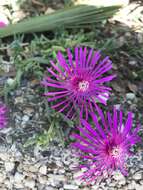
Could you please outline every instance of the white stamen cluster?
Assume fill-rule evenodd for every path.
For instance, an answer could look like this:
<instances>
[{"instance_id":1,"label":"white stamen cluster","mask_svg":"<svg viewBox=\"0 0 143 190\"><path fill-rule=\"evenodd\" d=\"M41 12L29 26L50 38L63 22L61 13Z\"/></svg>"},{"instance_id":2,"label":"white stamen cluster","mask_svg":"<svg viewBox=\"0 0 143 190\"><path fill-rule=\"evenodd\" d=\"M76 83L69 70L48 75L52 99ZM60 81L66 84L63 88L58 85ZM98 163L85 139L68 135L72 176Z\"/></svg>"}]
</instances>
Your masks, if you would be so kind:
<instances>
[{"instance_id":1,"label":"white stamen cluster","mask_svg":"<svg viewBox=\"0 0 143 190\"><path fill-rule=\"evenodd\" d=\"M84 80L80 82L79 83L78 88L79 86L79 91L80 91L84 92L88 90L89 86L89 82Z\"/></svg>"}]
</instances>

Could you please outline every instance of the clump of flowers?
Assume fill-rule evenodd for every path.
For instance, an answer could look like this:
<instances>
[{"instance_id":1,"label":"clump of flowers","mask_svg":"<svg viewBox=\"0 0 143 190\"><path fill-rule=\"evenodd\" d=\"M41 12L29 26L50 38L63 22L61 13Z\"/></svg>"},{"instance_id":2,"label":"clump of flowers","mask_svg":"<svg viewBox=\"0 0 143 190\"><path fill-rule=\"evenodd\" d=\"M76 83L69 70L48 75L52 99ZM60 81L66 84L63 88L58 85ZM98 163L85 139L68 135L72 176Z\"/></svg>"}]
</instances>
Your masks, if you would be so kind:
<instances>
[{"instance_id":1,"label":"clump of flowers","mask_svg":"<svg viewBox=\"0 0 143 190\"><path fill-rule=\"evenodd\" d=\"M68 60L65 59L61 52L58 52L57 57L58 63L56 64L52 61L50 61L51 67L47 69L51 76L46 76L42 82L43 85L47 87L49 91L44 95L49 97L47 101L56 103L51 107L60 112L65 112L66 116L70 118L74 117L76 113L75 111L78 109L82 116L85 112L86 118L88 118L88 114L96 108L97 110L97 101L105 105L109 97L110 92L111 88L107 87L104 83L111 81L116 75L111 75L105 76L107 71L109 71L112 67L112 63L110 59L106 56L102 61L100 51L87 50L87 48L81 48L75 47L74 56L68 48L67 53Z\"/></svg>"},{"instance_id":2,"label":"clump of flowers","mask_svg":"<svg viewBox=\"0 0 143 190\"><path fill-rule=\"evenodd\" d=\"M123 115L122 111L117 111L115 108L112 115L108 110L105 118L102 111L100 111L100 122L97 116L93 113L91 113L92 120L95 126L95 128L85 120L81 118L82 127L78 127L80 134L75 134L71 135L76 139L76 142L72 143L72 147L76 148L76 152L79 150L78 156L83 160L79 168L83 168L85 170L81 176L79 176L80 179L88 183L97 180L100 176L101 178L105 177L112 175L113 171L117 170L121 171L123 175L127 175L127 171L126 164L127 159L131 154L130 148L135 144L140 141L140 137L138 135L139 127L139 123L135 129L132 129L133 121L133 115L130 111L125 122L123 122Z\"/></svg>"},{"instance_id":3,"label":"clump of flowers","mask_svg":"<svg viewBox=\"0 0 143 190\"><path fill-rule=\"evenodd\" d=\"M48 87L48 91L44 95L48 97L48 102L54 102L54 106L52 103L52 108L64 113L67 117L72 118L77 114L76 110L80 111L80 125L78 128L80 134L73 134L72 136L76 141L70 145L76 150L76 153L81 160L81 164L76 168L84 170L82 175L78 178L88 183L95 181L100 178L103 178L112 175L114 171L119 170L122 174L126 175L128 174L126 164L128 159L131 155L131 147L141 140L138 134L140 128L139 123L135 129L132 129L133 123L133 113L129 111L126 121L123 120L123 114L121 110L119 111L114 108L112 114L108 111L104 117L104 115L98 104L99 103L106 105L110 94L111 88L105 85L105 83L111 81L115 76L113 74L106 76L107 72L112 69L112 62L107 56L102 60L100 51L92 51L94 50L80 47L76 47L73 55L69 49L67 49L67 59L65 59L61 52L58 52L57 57L58 64L50 60L51 67L47 69L49 76L45 76L42 83L45 87ZM88 121L90 115L91 117L92 121L91 125ZM99 119L95 113L95 109L99 115Z\"/></svg>"},{"instance_id":4,"label":"clump of flowers","mask_svg":"<svg viewBox=\"0 0 143 190\"><path fill-rule=\"evenodd\" d=\"M4 128L6 126L7 122L7 117L6 116L7 110L6 106L1 103L0 104L0 128Z\"/></svg>"}]
</instances>

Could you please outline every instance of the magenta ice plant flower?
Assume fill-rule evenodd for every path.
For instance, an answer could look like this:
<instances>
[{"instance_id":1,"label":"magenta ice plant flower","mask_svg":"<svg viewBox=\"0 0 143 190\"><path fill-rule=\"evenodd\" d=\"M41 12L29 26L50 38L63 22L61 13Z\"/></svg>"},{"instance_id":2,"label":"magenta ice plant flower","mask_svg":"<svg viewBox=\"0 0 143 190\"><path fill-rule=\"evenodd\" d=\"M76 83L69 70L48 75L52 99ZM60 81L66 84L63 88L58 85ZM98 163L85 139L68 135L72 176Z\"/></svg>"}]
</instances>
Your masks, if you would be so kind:
<instances>
[{"instance_id":1,"label":"magenta ice plant flower","mask_svg":"<svg viewBox=\"0 0 143 190\"><path fill-rule=\"evenodd\" d=\"M90 183L97 180L97 179L106 177L112 175L113 171L121 171L122 175L127 175L126 160L127 162L128 157L132 155L131 151L131 147L141 140L138 135L139 127L139 123L136 128L132 129L133 121L133 113L129 112L127 118L125 122L123 122L123 115L122 111L117 111L115 108L112 115L108 110L105 119L103 112L99 109L100 121L95 113L91 113L92 120L94 125L89 124L86 120L82 119L81 120L82 127L78 127L80 134L73 134L72 136L76 141L71 144L77 152L79 151L78 155L81 160L81 164L76 168L84 170L83 174L79 178L85 182Z\"/></svg>"},{"instance_id":2,"label":"magenta ice plant flower","mask_svg":"<svg viewBox=\"0 0 143 190\"><path fill-rule=\"evenodd\" d=\"M0 128L4 128L5 127L7 123L7 119L6 114L7 114L7 110L6 106L1 103L0 104Z\"/></svg>"},{"instance_id":3,"label":"magenta ice plant flower","mask_svg":"<svg viewBox=\"0 0 143 190\"><path fill-rule=\"evenodd\" d=\"M6 24L2 21L0 21L0 28L2 28L6 26Z\"/></svg>"},{"instance_id":4,"label":"magenta ice plant flower","mask_svg":"<svg viewBox=\"0 0 143 190\"><path fill-rule=\"evenodd\" d=\"M111 75L105 76L107 71L108 71L112 68L112 64L111 60L107 57L101 59L100 51L93 51L93 49L87 50L86 46L85 48L80 47L80 48L76 47L73 55L70 50L71 49L67 49L67 54L68 60L65 59L61 52L58 52L57 57L58 63L54 63L54 62L50 60L51 66L48 70L49 76L46 76L42 82L44 86L48 87L48 92L44 94L48 97L48 101L56 103L51 107L60 112L65 112L66 116L72 118L76 114L75 110L79 110L81 114L85 113L88 119L88 113L96 108L97 108L97 101L105 105L109 97L110 92L111 88L107 87L104 83L111 81L116 75Z\"/></svg>"},{"instance_id":5,"label":"magenta ice plant flower","mask_svg":"<svg viewBox=\"0 0 143 190\"><path fill-rule=\"evenodd\" d=\"M3 28L7 26L9 22L5 15L0 13L0 28Z\"/></svg>"}]
</instances>

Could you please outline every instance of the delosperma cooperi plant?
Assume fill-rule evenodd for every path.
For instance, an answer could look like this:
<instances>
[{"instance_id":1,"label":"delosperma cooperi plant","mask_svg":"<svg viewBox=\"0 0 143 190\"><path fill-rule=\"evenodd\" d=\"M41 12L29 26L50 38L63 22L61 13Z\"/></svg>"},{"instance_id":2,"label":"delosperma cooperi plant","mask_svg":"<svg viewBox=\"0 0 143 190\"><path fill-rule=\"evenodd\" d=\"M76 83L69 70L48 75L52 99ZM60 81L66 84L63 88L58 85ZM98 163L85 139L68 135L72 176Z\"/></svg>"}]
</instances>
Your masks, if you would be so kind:
<instances>
[{"instance_id":1,"label":"delosperma cooperi plant","mask_svg":"<svg viewBox=\"0 0 143 190\"><path fill-rule=\"evenodd\" d=\"M5 105L3 105L0 101L0 128L4 128L6 126L7 122L7 109Z\"/></svg>"},{"instance_id":2,"label":"delosperma cooperi plant","mask_svg":"<svg viewBox=\"0 0 143 190\"><path fill-rule=\"evenodd\" d=\"M94 111L98 107L97 102L99 102L105 105L108 99L110 94L111 88L106 86L105 84L113 79L116 75L107 75L107 71L111 70L112 66L111 60L106 56L103 60L99 51L93 51L93 49L88 50L85 46L85 48L80 47L76 47L73 55L70 50L71 49L67 49L67 55L68 59L66 60L60 51L57 54L57 59L58 63L54 63L54 61L50 61L51 65L48 69L48 77L47 75L41 83L46 87L48 87L48 91L44 95L48 97L48 101L54 103L51 107L59 112L63 112L67 117L72 118L77 114L76 110L79 110L82 116L84 114L88 118L89 112Z\"/></svg>"},{"instance_id":3,"label":"delosperma cooperi plant","mask_svg":"<svg viewBox=\"0 0 143 190\"><path fill-rule=\"evenodd\" d=\"M111 92L111 88L106 85L106 83L112 80L115 76L114 74L107 75L107 72L111 70L112 66L112 63L109 57L102 58L100 51L93 51L95 50L79 47L75 47L73 55L70 49L67 49L67 60L60 51L56 54L57 62L50 61L50 67L47 69L48 73L43 80L42 83L48 90L44 95L48 97L48 101L52 103L51 107L59 112L62 112L71 119L75 117L75 115L79 117L80 122L77 133L73 133L72 136L74 138L75 142L71 144L80 160L81 164L76 167L79 169L84 169L83 174L79 178L89 184L94 181L111 175L114 171L119 170L122 174L127 175L126 163L131 154L131 147L141 140L139 136L138 137L139 124L133 130L133 115L130 111L125 122L123 118L123 112L119 111L114 108L112 115L109 111L104 115L99 104L107 105L107 101ZM89 118L91 119L91 123L89 122ZM80 115L77 114L79 110Z\"/></svg>"},{"instance_id":4,"label":"delosperma cooperi plant","mask_svg":"<svg viewBox=\"0 0 143 190\"><path fill-rule=\"evenodd\" d=\"M99 115L100 117L100 121L95 113L90 113L92 120L93 124L91 124L82 118L81 121L82 127L77 127L81 134L72 134L72 137L77 140L71 144L76 150L76 152L80 151L77 155L81 158L82 164L78 166L79 169L84 168L85 170L81 176L79 176L80 179L88 183L95 181L100 177L101 179L106 173L106 177L112 175L113 171L120 170L123 175L127 175L126 161L131 154L130 148L134 145L141 140L138 135L139 127L139 123L134 129L132 128L133 124L133 113L129 112L126 121L123 122L123 115L122 111L118 111L114 109L112 114L108 111L104 117L102 110Z\"/></svg>"}]
</instances>

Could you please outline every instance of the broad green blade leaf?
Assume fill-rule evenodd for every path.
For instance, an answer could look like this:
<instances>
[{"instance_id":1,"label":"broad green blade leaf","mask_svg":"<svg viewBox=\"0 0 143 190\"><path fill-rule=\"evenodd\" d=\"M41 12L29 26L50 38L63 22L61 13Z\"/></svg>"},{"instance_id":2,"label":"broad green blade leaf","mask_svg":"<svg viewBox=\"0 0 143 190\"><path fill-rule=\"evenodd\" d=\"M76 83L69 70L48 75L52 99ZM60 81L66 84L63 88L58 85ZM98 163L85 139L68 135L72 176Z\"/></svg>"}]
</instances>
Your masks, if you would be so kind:
<instances>
[{"instance_id":1,"label":"broad green blade leaf","mask_svg":"<svg viewBox=\"0 0 143 190\"><path fill-rule=\"evenodd\" d=\"M91 24L107 19L111 17L119 10L120 6L116 6L102 7L98 8L94 6L80 5L78 6L74 6L67 9L67 8L60 10L48 15L33 17L19 23L10 25L5 28L0 29L0 38L1 38L15 34L20 33L42 32L45 31L52 30L58 27L64 26L66 28L77 27L86 27L90 25L88 24Z\"/></svg>"}]
</instances>

